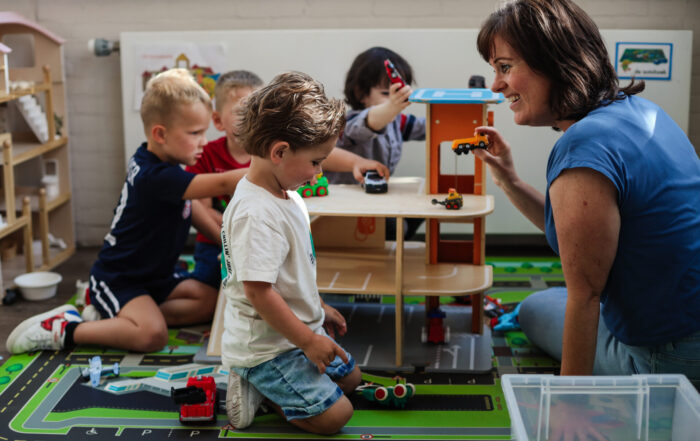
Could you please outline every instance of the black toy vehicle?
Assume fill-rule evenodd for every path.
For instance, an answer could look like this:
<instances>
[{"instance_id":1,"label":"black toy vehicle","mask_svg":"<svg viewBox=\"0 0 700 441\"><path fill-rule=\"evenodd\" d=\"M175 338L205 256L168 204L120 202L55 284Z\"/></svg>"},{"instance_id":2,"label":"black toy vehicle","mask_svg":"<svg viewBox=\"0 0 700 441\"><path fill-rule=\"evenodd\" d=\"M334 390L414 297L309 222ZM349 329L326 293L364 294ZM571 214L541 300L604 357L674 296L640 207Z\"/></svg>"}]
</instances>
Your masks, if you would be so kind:
<instances>
[{"instance_id":1,"label":"black toy vehicle","mask_svg":"<svg viewBox=\"0 0 700 441\"><path fill-rule=\"evenodd\" d=\"M364 181L363 185L366 193L378 194L382 193L386 193L388 190L388 185L385 179L375 170L368 170L365 174Z\"/></svg>"}]
</instances>

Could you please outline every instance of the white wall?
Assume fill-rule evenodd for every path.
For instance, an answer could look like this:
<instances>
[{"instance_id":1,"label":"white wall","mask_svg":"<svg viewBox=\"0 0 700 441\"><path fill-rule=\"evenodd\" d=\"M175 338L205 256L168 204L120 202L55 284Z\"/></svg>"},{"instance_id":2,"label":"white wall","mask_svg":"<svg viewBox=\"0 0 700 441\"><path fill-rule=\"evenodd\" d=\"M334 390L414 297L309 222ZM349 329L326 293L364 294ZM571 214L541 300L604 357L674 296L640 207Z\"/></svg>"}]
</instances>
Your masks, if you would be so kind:
<instances>
[{"instance_id":1,"label":"white wall","mask_svg":"<svg viewBox=\"0 0 700 441\"><path fill-rule=\"evenodd\" d=\"M69 112L69 129L77 240L82 245L100 244L109 225L122 183L124 174L120 64L119 55L97 59L86 50L87 40L98 37L117 40L121 32L134 31L221 30L247 29L430 28L478 28L481 22L501 2L493 0L250 0L193 2L181 0L125 0L105 1L83 0L0 0L0 10L15 11L51 30L67 40L64 48ZM700 0L579 0L580 4L603 29L683 29L694 30L689 135L696 148L700 148L700 87L696 85L700 77ZM460 54L445 54L445 60Z\"/></svg>"}]
</instances>

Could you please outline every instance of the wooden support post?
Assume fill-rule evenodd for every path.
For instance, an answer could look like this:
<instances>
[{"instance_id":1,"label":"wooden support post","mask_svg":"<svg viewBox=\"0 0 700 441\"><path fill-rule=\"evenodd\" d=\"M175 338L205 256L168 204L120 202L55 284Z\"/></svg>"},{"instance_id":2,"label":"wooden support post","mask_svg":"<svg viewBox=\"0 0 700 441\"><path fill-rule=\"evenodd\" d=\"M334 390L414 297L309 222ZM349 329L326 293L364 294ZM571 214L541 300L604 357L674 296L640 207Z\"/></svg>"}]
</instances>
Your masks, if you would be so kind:
<instances>
[{"instance_id":1,"label":"wooden support post","mask_svg":"<svg viewBox=\"0 0 700 441\"><path fill-rule=\"evenodd\" d=\"M22 216L26 222L24 229L24 248L26 268L26 272L30 272L34 271L34 267L33 248L32 244L33 238L32 230L31 213L30 201L29 197L24 197L22 201Z\"/></svg>"},{"instance_id":2,"label":"wooden support post","mask_svg":"<svg viewBox=\"0 0 700 441\"><path fill-rule=\"evenodd\" d=\"M395 288L395 322L396 344L396 367L403 365L403 342L404 338L403 309L403 300L402 296L403 284L403 238L404 234L403 227L403 218L397 216L396 221L396 253L395 257L396 261Z\"/></svg>"},{"instance_id":3,"label":"wooden support post","mask_svg":"<svg viewBox=\"0 0 700 441\"><path fill-rule=\"evenodd\" d=\"M50 262L50 255L48 233L49 235L48 223L49 225L46 195L46 190L43 188L39 188L39 237L41 238L42 248L42 261L44 266L49 266Z\"/></svg>"}]
</instances>

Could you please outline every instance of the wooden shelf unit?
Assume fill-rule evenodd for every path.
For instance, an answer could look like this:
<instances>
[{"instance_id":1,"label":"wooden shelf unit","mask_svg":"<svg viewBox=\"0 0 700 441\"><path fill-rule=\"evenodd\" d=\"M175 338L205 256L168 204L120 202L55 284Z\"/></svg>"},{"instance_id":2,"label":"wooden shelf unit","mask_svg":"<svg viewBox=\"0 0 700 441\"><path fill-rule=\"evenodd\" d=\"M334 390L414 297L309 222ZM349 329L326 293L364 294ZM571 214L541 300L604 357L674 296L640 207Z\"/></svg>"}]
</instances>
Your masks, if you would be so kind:
<instances>
[{"instance_id":1,"label":"wooden shelf unit","mask_svg":"<svg viewBox=\"0 0 700 441\"><path fill-rule=\"evenodd\" d=\"M2 146L2 182L3 190L0 196L0 210L7 219L8 225L0 230L0 241L6 240L16 230L23 229L23 255L2 262L2 280L3 284L0 299L4 294L4 289L13 285L14 277L25 272L49 270L64 262L75 253L75 244L67 137L57 135L54 120L54 105L56 101L53 96L54 83L48 66L42 66L43 82L0 97L0 103L8 103L26 95L44 93L44 111L46 115L49 137L47 142L40 142L31 134L25 132L15 133L11 131L0 133L0 142ZM58 170L58 195L49 201L38 175L36 186L24 187L17 187L15 168L31 161L40 161L55 158ZM50 247L49 232L64 241L66 245L65 249ZM41 251L39 255L34 255L33 241L41 241ZM21 203L22 215L18 217L15 214ZM18 264L22 259L25 264ZM14 70L10 69L11 77ZM61 113L65 115L64 108Z\"/></svg>"}]
</instances>

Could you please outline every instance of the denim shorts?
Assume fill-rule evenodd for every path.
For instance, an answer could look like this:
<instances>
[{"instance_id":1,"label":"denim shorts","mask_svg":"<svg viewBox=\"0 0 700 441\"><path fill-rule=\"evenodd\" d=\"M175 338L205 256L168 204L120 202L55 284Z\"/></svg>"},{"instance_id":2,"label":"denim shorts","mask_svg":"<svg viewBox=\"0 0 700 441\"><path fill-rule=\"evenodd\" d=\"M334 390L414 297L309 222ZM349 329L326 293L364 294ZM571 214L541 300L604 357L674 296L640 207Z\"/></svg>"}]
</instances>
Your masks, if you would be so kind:
<instances>
[{"instance_id":1,"label":"denim shorts","mask_svg":"<svg viewBox=\"0 0 700 441\"><path fill-rule=\"evenodd\" d=\"M294 349L279 355L273 359L251 368L232 368L235 372L255 386L258 391L267 398L281 407L287 420L302 419L318 415L329 409L343 394L342 389L333 381L342 379L354 370L355 362L351 355L346 352L348 363L344 363L338 355L326 369L325 374L320 374L316 366L306 357L301 349Z\"/></svg>"}]
</instances>

